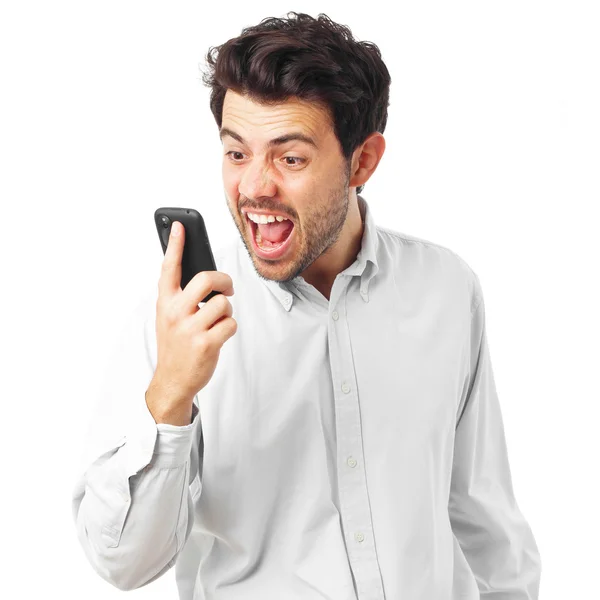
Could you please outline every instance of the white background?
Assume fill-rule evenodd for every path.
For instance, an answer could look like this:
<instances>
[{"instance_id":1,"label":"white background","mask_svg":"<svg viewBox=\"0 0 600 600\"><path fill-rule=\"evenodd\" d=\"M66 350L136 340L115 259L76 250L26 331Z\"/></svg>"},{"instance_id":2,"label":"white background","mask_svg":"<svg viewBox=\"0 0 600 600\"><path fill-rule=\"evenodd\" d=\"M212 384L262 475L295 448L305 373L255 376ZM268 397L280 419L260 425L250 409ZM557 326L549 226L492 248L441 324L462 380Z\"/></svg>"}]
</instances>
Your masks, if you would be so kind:
<instances>
[{"instance_id":1,"label":"white background","mask_svg":"<svg viewBox=\"0 0 600 600\"><path fill-rule=\"evenodd\" d=\"M516 497L539 545L543 566L541 600L597 597L599 518L599 293L598 206L600 199L599 20L595 1L399 2L393 15L367 2L356 8L346 2L215 2L211 12L200 2L112 1L3 2L0 9L0 158L3 247L1 258L2 473L3 571L0 594L21 598L121 598L123 594L94 573L78 544L71 512L71 496L88 419L103 371L118 334L139 299L158 279L162 255L153 221L154 209L167 205L195 207L203 214L215 249L238 235L225 205L220 170L222 149L199 72L207 49L241 33L241 28L292 10L326 14L351 28L356 38L376 42L392 75L386 153L363 193L379 224L447 246L464 258L481 278L496 383L502 406ZM173 570L151 585L129 593L128 598L177 599Z\"/></svg>"}]
</instances>

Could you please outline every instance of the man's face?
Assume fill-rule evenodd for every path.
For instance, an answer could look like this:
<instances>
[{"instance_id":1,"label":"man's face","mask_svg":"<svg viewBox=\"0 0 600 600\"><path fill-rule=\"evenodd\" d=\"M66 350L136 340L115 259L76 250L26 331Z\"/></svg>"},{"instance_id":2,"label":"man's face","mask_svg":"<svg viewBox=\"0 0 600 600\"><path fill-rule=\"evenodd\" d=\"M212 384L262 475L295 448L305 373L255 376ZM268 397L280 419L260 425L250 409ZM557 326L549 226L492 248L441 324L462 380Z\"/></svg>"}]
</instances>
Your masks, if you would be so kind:
<instances>
[{"instance_id":1,"label":"man's face","mask_svg":"<svg viewBox=\"0 0 600 600\"><path fill-rule=\"evenodd\" d=\"M224 100L221 133L223 145L223 179L228 208L259 276L269 280L288 281L299 275L337 241L346 220L349 196L349 165L344 159L328 113L325 109L297 99L271 106L263 106L228 89ZM262 255L256 241L257 225L251 222L246 213L254 212L287 216L295 225L282 244L269 245L262 236L263 244L274 256ZM314 145L306 141L292 140L269 146L271 140L288 134L302 134L313 140ZM267 236L274 237L268 229L286 228L276 222L272 225L261 225ZM229 132L240 138L236 140Z\"/></svg>"}]
</instances>

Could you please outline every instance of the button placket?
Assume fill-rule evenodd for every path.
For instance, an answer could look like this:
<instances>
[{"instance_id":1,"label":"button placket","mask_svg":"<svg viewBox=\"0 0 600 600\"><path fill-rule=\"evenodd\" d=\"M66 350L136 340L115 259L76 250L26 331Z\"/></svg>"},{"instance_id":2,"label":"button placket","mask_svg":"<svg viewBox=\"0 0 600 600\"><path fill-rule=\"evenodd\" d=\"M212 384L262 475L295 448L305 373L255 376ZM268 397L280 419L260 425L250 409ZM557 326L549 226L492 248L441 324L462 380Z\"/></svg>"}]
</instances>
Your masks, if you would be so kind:
<instances>
[{"instance_id":1,"label":"button placket","mask_svg":"<svg viewBox=\"0 0 600 600\"><path fill-rule=\"evenodd\" d=\"M336 303L331 303L337 309L331 313L332 320L329 330L329 357L334 387L334 396L337 439L337 461L339 506L343 532L347 542L348 558L357 586L359 595L383 600L383 585L374 540L364 461L360 409L352 349L346 318L346 308L350 300L348 296L348 285L339 295ZM359 302L358 310L365 305L364 298L359 296L354 287L353 300Z\"/></svg>"}]
</instances>

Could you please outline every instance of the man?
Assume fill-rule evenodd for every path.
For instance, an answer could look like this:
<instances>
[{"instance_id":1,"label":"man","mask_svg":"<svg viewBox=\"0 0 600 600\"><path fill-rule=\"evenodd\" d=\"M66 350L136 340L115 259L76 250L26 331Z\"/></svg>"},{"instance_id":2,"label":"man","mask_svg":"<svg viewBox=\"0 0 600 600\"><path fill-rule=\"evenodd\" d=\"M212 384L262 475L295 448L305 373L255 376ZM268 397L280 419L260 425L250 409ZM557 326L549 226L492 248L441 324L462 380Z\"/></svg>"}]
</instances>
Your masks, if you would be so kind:
<instances>
[{"instance_id":1,"label":"man","mask_svg":"<svg viewBox=\"0 0 600 600\"><path fill-rule=\"evenodd\" d=\"M514 498L502 420L486 337L483 295L478 277L458 255L440 245L375 225L372 210L360 193L383 156L390 76L375 45L354 40L349 30L323 16L289 13L288 19L268 19L208 53L211 105L223 145L223 178L227 205L241 238L214 254L219 271L200 273L182 291L179 284L185 231L174 223L157 290L142 302L110 369L90 441L90 459L74 493L74 515L81 544L96 572L120 589L134 589L151 582L175 565L180 599L314 599L537 600L542 565L534 537ZM199 307L200 300L213 288L222 292Z\"/></svg>"}]
</instances>

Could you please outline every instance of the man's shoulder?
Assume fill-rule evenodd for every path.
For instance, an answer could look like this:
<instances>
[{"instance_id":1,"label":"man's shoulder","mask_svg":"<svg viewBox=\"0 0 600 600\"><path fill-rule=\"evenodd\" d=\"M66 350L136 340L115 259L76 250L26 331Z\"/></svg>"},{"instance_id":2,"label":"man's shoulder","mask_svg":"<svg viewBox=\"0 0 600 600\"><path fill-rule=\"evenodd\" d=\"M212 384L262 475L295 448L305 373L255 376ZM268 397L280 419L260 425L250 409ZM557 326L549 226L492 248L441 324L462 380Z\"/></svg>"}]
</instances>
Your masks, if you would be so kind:
<instances>
[{"instance_id":1,"label":"man's shoulder","mask_svg":"<svg viewBox=\"0 0 600 600\"><path fill-rule=\"evenodd\" d=\"M468 262L456 251L449 247L431 240L379 225L377 225L379 244L378 253L382 258L388 256L393 270L399 273L416 270L422 275L428 278L434 279L438 276L452 284L462 283L466 285L475 303L480 293L480 284L478 276Z\"/></svg>"},{"instance_id":2,"label":"man's shoulder","mask_svg":"<svg viewBox=\"0 0 600 600\"><path fill-rule=\"evenodd\" d=\"M417 258L441 261L445 264L453 263L458 267L468 273L474 274L473 270L467 261L454 250L437 242L379 225L377 226L380 242L383 241L384 245L383 251L393 251L398 256L402 255L407 259Z\"/></svg>"}]
</instances>

